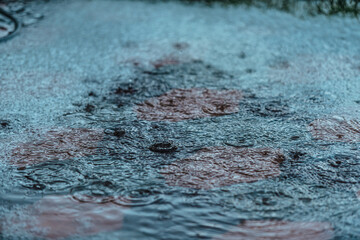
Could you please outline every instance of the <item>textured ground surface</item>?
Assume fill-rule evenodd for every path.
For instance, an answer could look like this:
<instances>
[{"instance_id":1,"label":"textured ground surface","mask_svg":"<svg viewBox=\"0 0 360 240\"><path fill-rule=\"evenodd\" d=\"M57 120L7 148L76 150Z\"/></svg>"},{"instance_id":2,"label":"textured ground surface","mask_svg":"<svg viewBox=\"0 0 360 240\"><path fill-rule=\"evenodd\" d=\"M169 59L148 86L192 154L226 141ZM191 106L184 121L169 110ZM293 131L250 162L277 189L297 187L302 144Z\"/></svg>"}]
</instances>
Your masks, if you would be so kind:
<instances>
[{"instance_id":1,"label":"textured ground surface","mask_svg":"<svg viewBox=\"0 0 360 240\"><path fill-rule=\"evenodd\" d=\"M31 3L31 12L11 6L25 25L17 36L0 44L0 239L68 238L73 239L220 239L238 234L259 239L301 239L301 228L313 239L360 239L360 204L357 195L360 189L360 44L360 24L355 18L321 16L300 18L277 10L262 10L257 8L184 5L177 3L151 3L131 1L71 1L64 3L54 1L44 4ZM63 235L60 227L70 229ZM62 224L54 224L58 215Z\"/></svg>"}]
</instances>

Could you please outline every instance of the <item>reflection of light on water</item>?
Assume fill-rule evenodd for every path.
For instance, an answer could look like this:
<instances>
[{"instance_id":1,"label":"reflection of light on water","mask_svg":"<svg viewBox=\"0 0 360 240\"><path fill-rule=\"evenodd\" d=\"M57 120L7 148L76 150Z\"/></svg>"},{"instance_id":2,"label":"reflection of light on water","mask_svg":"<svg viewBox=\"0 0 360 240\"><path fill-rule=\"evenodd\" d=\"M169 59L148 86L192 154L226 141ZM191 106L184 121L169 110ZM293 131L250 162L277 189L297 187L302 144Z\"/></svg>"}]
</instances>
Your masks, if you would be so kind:
<instances>
[{"instance_id":1,"label":"reflection of light on water","mask_svg":"<svg viewBox=\"0 0 360 240\"><path fill-rule=\"evenodd\" d=\"M82 129L56 129L48 131L43 138L35 140L34 142L29 142L20 144L12 150L10 162L15 165L24 166L43 162L51 160L64 160L81 157L95 153L99 141L102 139L103 131L99 129Z\"/></svg>"},{"instance_id":2,"label":"reflection of light on water","mask_svg":"<svg viewBox=\"0 0 360 240\"><path fill-rule=\"evenodd\" d=\"M343 142L360 142L360 122L355 119L347 119L343 117L334 117L327 119L318 119L310 123L308 128L312 134L315 139L328 141Z\"/></svg>"},{"instance_id":3,"label":"reflection of light on water","mask_svg":"<svg viewBox=\"0 0 360 240\"><path fill-rule=\"evenodd\" d=\"M161 171L166 179L168 184L174 186L179 186L191 188L209 189L224 186L245 182L252 182L266 178L280 176L279 164L284 160L284 156L277 150L261 148L256 149L246 148L224 147L214 147L212 148L204 148L194 155L188 158L173 163Z\"/></svg>"},{"instance_id":4,"label":"reflection of light on water","mask_svg":"<svg viewBox=\"0 0 360 240\"><path fill-rule=\"evenodd\" d=\"M22 212L14 213L7 218L5 225L10 231L16 229L21 232L30 233L35 236L39 237L43 237L47 239L58 239L78 235L83 236L96 234L101 232L118 230L122 227L123 215L123 207L113 203L113 200L101 198L86 196L76 198L70 195L61 195L57 196L47 196L26 208Z\"/></svg>"},{"instance_id":5,"label":"reflection of light on water","mask_svg":"<svg viewBox=\"0 0 360 240\"><path fill-rule=\"evenodd\" d=\"M323 222L297 222L275 221L245 221L244 223L238 226L233 230L218 237L214 238L214 240L282 240L323 240L332 239L333 235L332 227L329 223Z\"/></svg>"},{"instance_id":6,"label":"reflection of light on water","mask_svg":"<svg viewBox=\"0 0 360 240\"><path fill-rule=\"evenodd\" d=\"M157 98L152 98L137 106L136 110L140 119L152 121L170 121L174 122L184 120L192 119L215 116L220 116L238 112L238 103L242 96L241 92L234 90L221 90L199 89L195 88L193 89L174 89Z\"/></svg>"}]
</instances>

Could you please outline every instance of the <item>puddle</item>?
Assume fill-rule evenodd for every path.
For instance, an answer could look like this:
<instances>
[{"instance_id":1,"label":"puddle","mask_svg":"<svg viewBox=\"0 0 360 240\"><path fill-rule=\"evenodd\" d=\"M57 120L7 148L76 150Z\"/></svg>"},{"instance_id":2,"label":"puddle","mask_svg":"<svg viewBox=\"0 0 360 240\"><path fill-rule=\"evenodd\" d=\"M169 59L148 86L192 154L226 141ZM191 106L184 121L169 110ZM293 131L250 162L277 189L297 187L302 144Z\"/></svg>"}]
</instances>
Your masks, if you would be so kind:
<instances>
[{"instance_id":1,"label":"puddle","mask_svg":"<svg viewBox=\"0 0 360 240\"><path fill-rule=\"evenodd\" d=\"M240 5L222 5L186 4L175 1L149 3L145 1L46 1L8 1L0 6L18 19L23 28L15 38L0 42L0 199L1 239L58 239L62 238L91 239L307 239L358 239L360 235L359 167L360 63L358 42L360 31L357 20L350 16L292 15L290 10ZM8 35L14 28L11 19L0 13L0 36Z\"/></svg>"}]
</instances>

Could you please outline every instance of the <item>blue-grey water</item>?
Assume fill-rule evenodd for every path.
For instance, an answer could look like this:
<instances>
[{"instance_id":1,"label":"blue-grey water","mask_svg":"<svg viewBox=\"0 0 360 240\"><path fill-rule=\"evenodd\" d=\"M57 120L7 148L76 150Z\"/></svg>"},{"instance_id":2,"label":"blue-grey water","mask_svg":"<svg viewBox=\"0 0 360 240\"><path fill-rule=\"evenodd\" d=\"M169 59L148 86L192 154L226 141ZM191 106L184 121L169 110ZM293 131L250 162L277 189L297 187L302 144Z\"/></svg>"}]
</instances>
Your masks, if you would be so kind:
<instances>
[{"instance_id":1,"label":"blue-grey water","mask_svg":"<svg viewBox=\"0 0 360 240\"><path fill-rule=\"evenodd\" d=\"M70 239L213 239L245 221L260 220L280 220L290 222L323 222L331 225L334 239L360 239L360 201L357 196L360 186L359 124L350 130L350 139L318 138L311 134L309 124L317 119L334 119L341 122L360 118L360 27L358 19L344 16L314 16L300 17L273 9L247 8L241 5L225 8L217 5L211 8L200 5L184 5L180 3L150 3L138 1L78 1L34 3L31 7L43 14L45 18L32 22L12 39L0 43L0 226L2 239L38 239L39 237L22 225L21 220L13 221L14 216L29 222L29 207L55 195L119 197L115 202L123 211L122 227L90 234L68 235ZM211 188L191 188L167 183L163 169L193 155L202 149L218 146L279 149L285 157L279 166L280 174L273 177ZM243 94L233 114L177 121L149 121L138 116L135 106L177 88L190 89L237 90ZM82 131L76 132L79 136L60 135L63 129L92 129L96 134L83 141ZM152 151L154 143L168 143L177 147L164 152ZM73 147L73 141L79 141L81 146ZM21 157L25 163L16 163Z\"/></svg>"}]
</instances>

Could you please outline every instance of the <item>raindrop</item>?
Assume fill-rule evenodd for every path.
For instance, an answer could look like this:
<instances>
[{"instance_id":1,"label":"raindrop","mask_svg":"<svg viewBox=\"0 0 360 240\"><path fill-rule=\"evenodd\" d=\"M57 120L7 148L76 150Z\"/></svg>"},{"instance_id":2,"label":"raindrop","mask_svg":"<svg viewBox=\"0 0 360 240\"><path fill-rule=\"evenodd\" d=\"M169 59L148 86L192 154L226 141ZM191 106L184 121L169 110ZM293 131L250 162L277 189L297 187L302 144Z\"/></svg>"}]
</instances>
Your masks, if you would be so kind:
<instances>
[{"instance_id":1,"label":"raindrop","mask_svg":"<svg viewBox=\"0 0 360 240\"><path fill-rule=\"evenodd\" d=\"M159 143L156 143L150 146L149 149L154 152L165 153L169 153L173 152L177 150L177 148L173 143L169 142L163 142Z\"/></svg>"}]
</instances>

